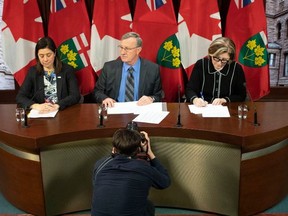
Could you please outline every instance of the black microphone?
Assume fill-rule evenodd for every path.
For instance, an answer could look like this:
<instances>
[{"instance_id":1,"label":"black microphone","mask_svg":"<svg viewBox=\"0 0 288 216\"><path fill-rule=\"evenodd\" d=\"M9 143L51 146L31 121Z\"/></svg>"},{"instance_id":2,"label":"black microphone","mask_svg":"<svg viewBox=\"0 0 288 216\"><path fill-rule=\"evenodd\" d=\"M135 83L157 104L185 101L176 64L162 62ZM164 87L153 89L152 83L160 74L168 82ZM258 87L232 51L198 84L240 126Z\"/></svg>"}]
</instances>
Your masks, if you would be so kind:
<instances>
[{"instance_id":1,"label":"black microphone","mask_svg":"<svg viewBox=\"0 0 288 216\"><path fill-rule=\"evenodd\" d=\"M100 104L98 108L99 118L99 123L98 127L101 128L105 127L105 125L103 123L104 118L103 113L103 106L105 106L105 105Z\"/></svg>"},{"instance_id":2,"label":"black microphone","mask_svg":"<svg viewBox=\"0 0 288 216\"><path fill-rule=\"evenodd\" d=\"M176 127L178 127L178 128L183 126L181 123L181 112L180 114L181 106L181 98L180 91L181 87L179 83L178 85L178 115Z\"/></svg>"},{"instance_id":3,"label":"black microphone","mask_svg":"<svg viewBox=\"0 0 288 216\"><path fill-rule=\"evenodd\" d=\"M24 121L22 125L22 127L27 128L29 127L28 122L28 110L29 110L27 106L25 106L24 109ZM35 97L40 93L38 92L41 92L46 86L39 88L34 94L31 99L31 101L33 101Z\"/></svg>"},{"instance_id":4,"label":"black microphone","mask_svg":"<svg viewBox=\"0 0 288 216\"><path fill-rule=\"evenodd\" d=\"M246 85L246 83L243 84L246 89L248 96L249 97L251 102L251 106L254 108L253 121L254 126L258 126L261 124L258 122L258 118L256 105L253 100L251 96L250 92Z\"/></svg>"}]
</instances>

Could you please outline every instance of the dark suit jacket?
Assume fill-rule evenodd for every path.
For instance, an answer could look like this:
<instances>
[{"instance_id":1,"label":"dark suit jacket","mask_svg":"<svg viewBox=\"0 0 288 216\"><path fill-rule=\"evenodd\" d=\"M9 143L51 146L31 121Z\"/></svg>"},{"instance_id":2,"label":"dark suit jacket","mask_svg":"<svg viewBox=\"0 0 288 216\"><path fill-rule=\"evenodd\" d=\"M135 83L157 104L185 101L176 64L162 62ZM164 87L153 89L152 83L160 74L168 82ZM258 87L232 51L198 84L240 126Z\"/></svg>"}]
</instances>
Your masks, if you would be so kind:
<instances>
[{"instance_id":1,"label":"dark suit jacket","mask_svg":"<svg viewBox=\"0 0 288 216\"><path fill-rule=\"evenodd\" d=\"M59 109L62 110L67 107L78 103L81 97L79 89L77 80L74 69L70 66L64 63L61 72L56 75L57 83L57 91L58 103L60 107ZM35 65L29 69L29 70L27 75L16 97L16 101L21 107L26 108L30 107L33 103L45 103L44 92L44 74L37 73Z\"/></svg>"},{"instance_id":2,"label":"dark suit jacket","mask_svg":"<svg viewBox=\"0 0 288 216\"><path fill-rule=\"evenodd\" d=\"M102 103L102 101L108 97L113 98L111 99L117 100L119 93L122 73L122 69L123 63L120 58L109 62L106 62L103 67L102 71L97 81L94 91L95 98L97 103ZM160 75L160 68L157 64L145 59L141 58L139 89L138 95L140 99L143 95L154 97L156 103L162 101L162 87Z\"/></svg>"}]
</instances>

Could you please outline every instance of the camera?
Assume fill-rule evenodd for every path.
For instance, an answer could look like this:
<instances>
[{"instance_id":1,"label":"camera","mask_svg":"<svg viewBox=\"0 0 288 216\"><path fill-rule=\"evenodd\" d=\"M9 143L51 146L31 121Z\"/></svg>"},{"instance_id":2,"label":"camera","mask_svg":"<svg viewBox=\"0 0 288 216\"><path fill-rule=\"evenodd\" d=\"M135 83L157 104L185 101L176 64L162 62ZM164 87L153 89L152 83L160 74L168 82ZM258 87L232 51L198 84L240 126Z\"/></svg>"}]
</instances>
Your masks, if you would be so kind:
<instances>
[{"instance_id":1,"label":"camera","mask_svg":"<svg viewBox=\"0 0 288 216\"><path fill-rule=\"evenodd\" d=\"M138 152L137 157L138 159L142 159L147 161L151 160L150 159L147 153L148 153L148 149L147 140L145 137L145 134L141 133L140 134L138 126L136 122L129 122L126 127L126 129L135 131L139 132L140 135L141 137L140 152ZM143 143L145 147L146 146L145 150L143 147Z\"/></svg>"},{"instance_id":2,"label":"camera","mask_svg":"<svg viewBox=\"0 0 288 216\"><path fill-rule=\"evenodd\" d=\"M126 127L126 129L136 131L140 132L139 131L139 130L138 126L136 122L129 122ZM148 142L147 141L147 139L146 139L144 134L142 133L140 133L141 138L141 142L144 143Z\"/></svg>"}]
</instances>

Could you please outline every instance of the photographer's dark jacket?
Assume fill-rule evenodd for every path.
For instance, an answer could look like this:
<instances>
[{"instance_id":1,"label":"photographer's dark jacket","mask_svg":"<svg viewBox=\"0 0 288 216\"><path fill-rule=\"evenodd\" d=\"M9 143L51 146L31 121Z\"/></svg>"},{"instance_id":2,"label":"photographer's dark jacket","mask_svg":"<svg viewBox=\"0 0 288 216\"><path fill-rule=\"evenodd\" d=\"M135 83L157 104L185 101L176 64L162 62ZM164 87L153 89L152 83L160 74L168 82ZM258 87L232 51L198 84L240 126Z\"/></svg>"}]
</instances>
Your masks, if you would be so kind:
<instances>
[{"instance_id":1,"label":"photographer's dark jacket","mask_svg":"<svg viewBox=\"0 0 288 216\"><path fill-rule=\"evenodd\" d=\"M144 216L150 187L161 189L167 188L170 184L170 178L166 169L162 166L157 158L154 159L149 162L139 159L131 159L123 155L115 155L117 156L102 159L95 164L93 183L93 187L92 216L116 215L119 216Z\"/></svg>"}]
</instances>

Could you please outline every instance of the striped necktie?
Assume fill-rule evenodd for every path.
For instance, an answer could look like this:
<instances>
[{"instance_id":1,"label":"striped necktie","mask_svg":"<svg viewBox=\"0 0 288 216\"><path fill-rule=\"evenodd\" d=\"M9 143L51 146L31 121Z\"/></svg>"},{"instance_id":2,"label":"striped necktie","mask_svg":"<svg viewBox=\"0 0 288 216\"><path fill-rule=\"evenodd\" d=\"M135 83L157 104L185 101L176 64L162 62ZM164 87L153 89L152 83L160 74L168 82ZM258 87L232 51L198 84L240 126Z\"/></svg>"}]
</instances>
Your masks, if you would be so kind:
<instances>
[{"instance_id":1,"label":"striped necktie","mask_svg":"<svg viewBox=\"0 0 288 216\"><path fill-rule=\"evenodd\" d=\"M125 98L125 102L132 101L134 101L134 78L133 74L134 70L133 67L130 67L128 70L128 72L126 82Z\"/></svg>"}]
</instances>

